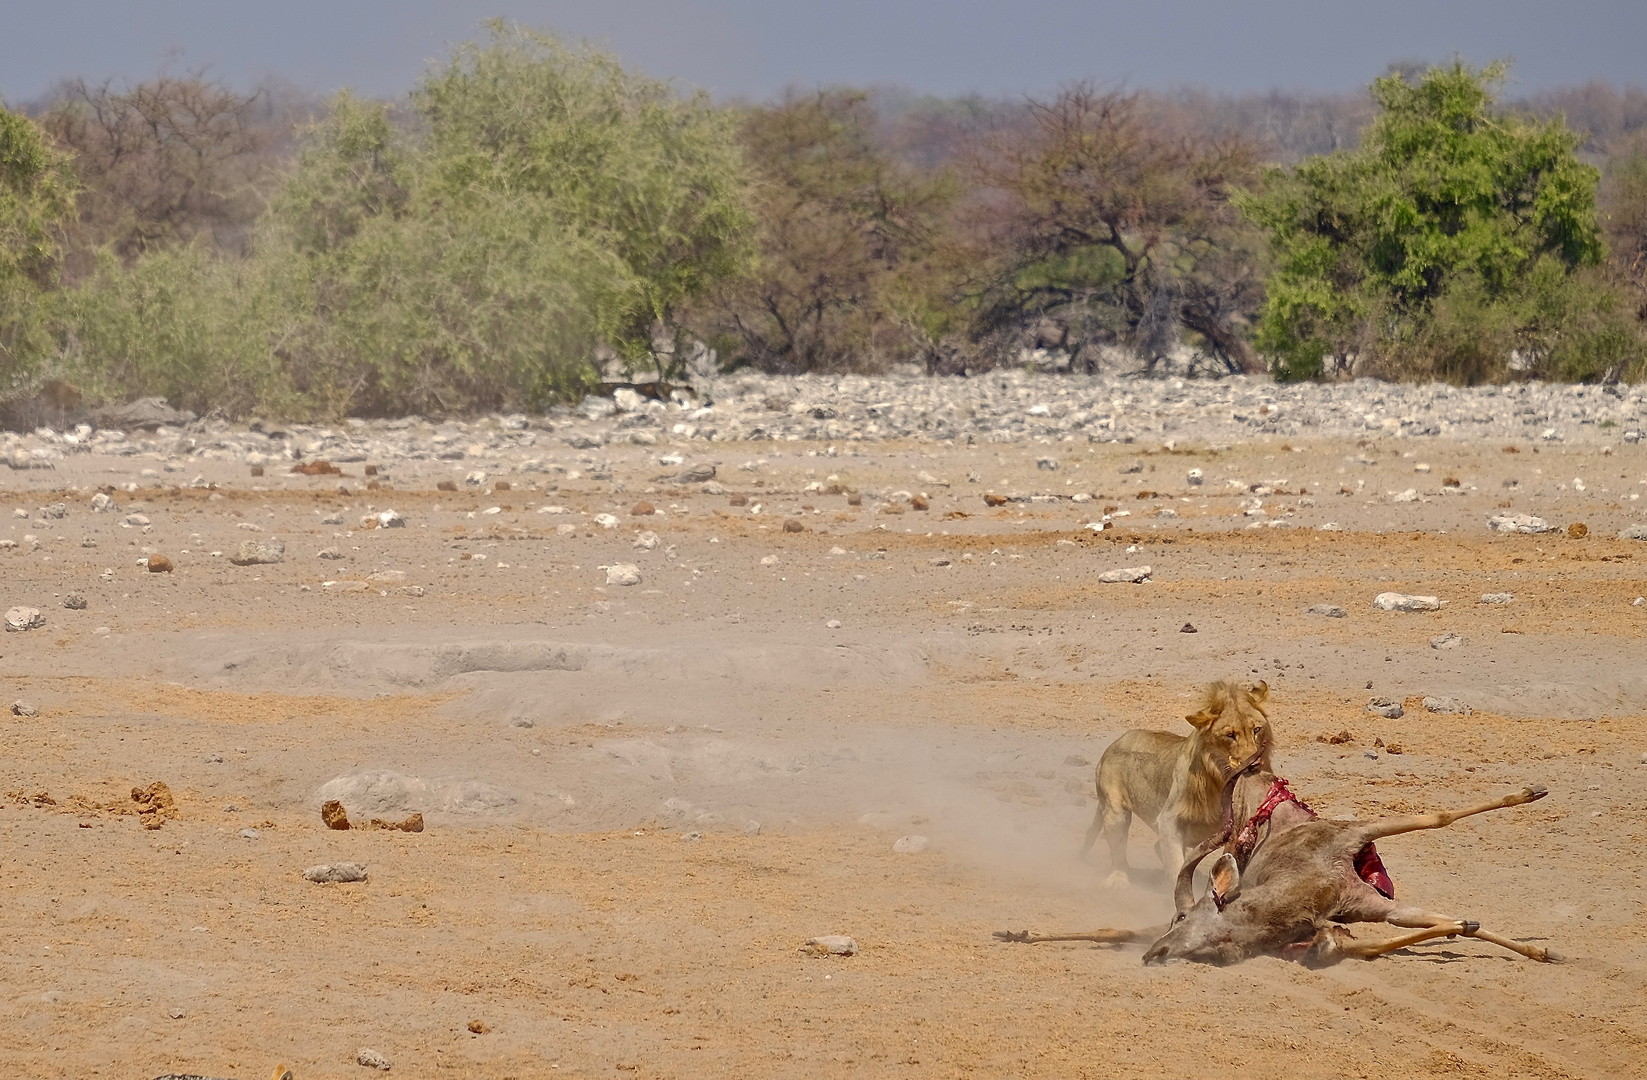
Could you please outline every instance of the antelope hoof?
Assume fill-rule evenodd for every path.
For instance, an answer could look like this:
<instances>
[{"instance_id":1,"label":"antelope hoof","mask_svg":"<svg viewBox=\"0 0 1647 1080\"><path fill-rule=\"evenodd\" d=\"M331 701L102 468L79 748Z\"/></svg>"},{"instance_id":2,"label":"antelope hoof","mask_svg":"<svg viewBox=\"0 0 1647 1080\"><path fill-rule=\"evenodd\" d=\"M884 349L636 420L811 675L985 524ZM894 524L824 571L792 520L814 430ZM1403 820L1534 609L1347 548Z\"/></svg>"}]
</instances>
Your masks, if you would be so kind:
<instances>
[{"instance_id":1,"label":"antelope hoof","mask_svg":"<svg viewBox=\"0 0 1647 1080\"><path fill-rule=\"evenodd\" d=\"M1467 935L1473 934L1480 929L1480 924L1478 921L1466 920L1461 922L1462 928L1462 932Z\"/></svg>"},{"instance_id":2,"label":"antelope hoof","mask_svg":"<svg viewBox=\"0 0 1647 1080\"><path fill-rule=\"evenodd\" d=\"M1546 786L1542 785L1536 785L1526 788L1522 793L1526 802L1533 802L1543 798L1548 794L1548 790Z\"/></svg>"},{"instance_id":3,"label":"antelope hoof","mask_svg":"<svg viewBox=\"0 0 1647 1080\"><path fill-rule=\"evenodd\" d=\"M1128 888L1131 883L1127 872L1120 870L1115 870L1104 881L1103 888L1111 890Z\"/></svg>"}]
</instances>

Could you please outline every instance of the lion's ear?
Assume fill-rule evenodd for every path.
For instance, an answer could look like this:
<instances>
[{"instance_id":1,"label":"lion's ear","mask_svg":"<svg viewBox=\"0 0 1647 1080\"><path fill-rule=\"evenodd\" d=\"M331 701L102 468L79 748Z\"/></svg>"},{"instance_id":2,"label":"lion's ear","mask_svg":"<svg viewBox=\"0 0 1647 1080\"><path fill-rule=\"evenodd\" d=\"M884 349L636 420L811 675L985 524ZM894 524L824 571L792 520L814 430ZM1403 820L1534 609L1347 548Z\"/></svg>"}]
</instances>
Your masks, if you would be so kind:
<instances>
[{"instance_id":1,"label":"lion's ear","mask_svg":"<svg viewBox=\"0 0 1647 1080\"><path fill-rule=\"evenodd\" d=\"M1205 729L1217 720L1221 714L1210 709L1207 709L1185 716L1186 721L1198 729Z\"/></svg>"},{"instance_id":2,"label":"lion's ear","mask_svg":"<svg viewBox=\"0 0 1647 1080\"><path fill-rule=\"evenodd\" d=\"M1254 702L1260 704L1266 701L1269 695L1269 687L1266 681L1261 681L1251 688L1251 692Z\"/></svg>"}]
</instances>

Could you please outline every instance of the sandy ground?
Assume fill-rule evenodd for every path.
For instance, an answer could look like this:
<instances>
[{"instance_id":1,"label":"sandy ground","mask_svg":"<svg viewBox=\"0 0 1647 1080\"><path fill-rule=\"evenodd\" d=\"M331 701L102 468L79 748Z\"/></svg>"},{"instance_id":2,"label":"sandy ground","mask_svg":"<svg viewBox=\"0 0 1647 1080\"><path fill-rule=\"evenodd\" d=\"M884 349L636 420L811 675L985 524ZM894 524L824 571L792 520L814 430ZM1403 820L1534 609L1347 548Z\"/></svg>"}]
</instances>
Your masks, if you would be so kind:
<instances>
[{"instance_id":1,"label":"sandy ground","mask_svg":"<svg viewBox=\"0 0 1647 1080\"><path fill-rule=\"evenodd\" d=\"M1043 449L884 444L838 459L809 443L716 447L723 484L763 510L665 483L644 447L613 457L610 481L437 491L460 471L432 463L379 477L250 477L245 466L209 466L210 488L172 489L131 462L91 455L7 478L0 604L39 607L46 626L0 638L0 695L36 705L39 716L5 715L0 835L0 1062L11 1077L149 1077L173 1071L259 1079L281 1060L301 1079L368 1075L356 1051L377 1049L400 1074L465 1076L1640 1076L1647 1067L1647 913L1642 886L1647 698L1647 544L1611 538L1641 516L1647 451L1393 441L1229 448L1064 447L1058 472L1036 469ZM1106 856L1076 857L1091 813L1091 767L1115 733L1136 725L1183 731L1200 684L1224 676L1269 680L1281 769L1318 810L1342 818L1451 806L1543 782L1549 799L1380 845L1401 897L1561 951L1569 962L1541 966L1473 941L1445 942L1318 972L1270 959L1229 969L1141 967L1138 948L996 944L991 930L1154 925L1171 911L1163 881L1105 891ZM355 817L424 810L423 834L326 830L316 810L334 780ZM930 509L878 514L804 486L822 482L928 491ZM176 794L177 818L145 830L129 792L159 779ZM1558 533L1498 537L1484 523L1500 509L1546 515ZM1442 597L1439 613L1380 614L1369 601L1385 589ZM983 504L985 490L1091 491L1094 502ZM361 884L311 885L304 868L347 859L368 866ZM285 540L281 564L230 566L243 539ZM802 942L832 932L855 937L858 956L812 958ZM1241 507L1263 483L1266 513L1296 527L1250 529ZM1100 585L1100 571L1145 564L1149 584ZM635 563L641 584L607 587L601 566ZM1373 694L1409 701L1397 721L1364 711ZM361 517L392 506L406 529L360 529ZM1427 713L1422 695L1454 696L1471 714ZM1134 864L1154 866L1149 830L1134 826ZM1108 507L1131 511L1101 534L1082 527ZM911 833L931 840L918 855L892 852ZM169 575L137 565L150 552L174 561ZM118 511L91 512L96 490L112 492ZM1346 608L1338 620L1303 613L1318 602Z\"/></svg>"}]
</instances>

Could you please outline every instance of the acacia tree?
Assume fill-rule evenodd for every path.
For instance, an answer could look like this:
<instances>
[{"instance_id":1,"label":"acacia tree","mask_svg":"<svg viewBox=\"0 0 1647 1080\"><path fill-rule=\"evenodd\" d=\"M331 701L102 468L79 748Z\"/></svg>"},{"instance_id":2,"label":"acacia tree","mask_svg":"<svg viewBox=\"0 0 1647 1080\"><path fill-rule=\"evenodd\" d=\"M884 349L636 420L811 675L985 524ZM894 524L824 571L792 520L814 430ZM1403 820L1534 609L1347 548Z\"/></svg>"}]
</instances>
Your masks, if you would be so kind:
<instances>
[{"instance_id":1,"label":"acacia tree","mask_svg":"<svg viewBox=\"0 0 1647 1080\"><path fill-rule=\"evenodd\" d=\"M756 261L750 272L721 288L701 316L708 337L740 359L775 372L875 367L891 355L906 354L916 348L902 326L906 295L900 280L929 253L949 191L945 179L926 179L894 163L875 141L876 115L862 92L838 90L791 96L775 105L747 110L741 140L753 174Z\"/></svg>"},{"instance_id":2,"label":"acacia tree","mask_svg":"<svg viewBox=\"0 0 1647 1080\"><path fill-rule=\"evenodd\" d=\"M127 262L146 252L203 238L222 248L242 249L262 208L277 165L271 150L280 138L279 124L271 122L262 91L244 94L198 72L185 76L164 75L126 88L79 79L60 84L41 122L58 144L73 153L75 169L85 186L78 208L75 274L91 261L91 251L105 245Z\"/></svg>"},{"instance_id":3,"label":"acacia tree","mask_svg":"<svg viewBox=\"0 0 1647 1080\"><path fill-rule=\"evenodd\" d=\"M1049 314L1078 330L1085 346L1111 341L1132 348L1153 363L1180 343L1180 327L1198 334L1204 350L1236 372L1260 368L1240 326L1261 295L1251 241L1230 203L1231 194L1254 173L1251 150L1238 140L1196 142L1164 135L1147 120L1138 95L1103 92L1079 83L1049 101L1030 102L1031 130L995 149L982 174L985 183L1000 194L991 244L1005 250L986 283L975 333L984 334Z\"/></svg>"},{"instance_id":4,"label":"acacia tree","mask_svg":"<svg viewBox=\"0 0 1647 1080\"><path fill-rule=\"evenodd\" d=\"M1246 214L1268 232L1277 262L1256 339L1283 378L1305 378L1352 369L1395 377L1443 378L1469 382L1505 377L1513 357L1534 374L1591 378L1639 361L1641 339L1619 320L1615 295L1593 273L1603 254L1595 203L1597 171L1576 158L1577 138L1559 119L1541 122L1497 113L1491 89L1505 74L1502 64L1476 70L1456 62L1412 80L1398 72L1375 81L1371 91L1381 110L1356 150L1309 159L1291 172L1271 171L1262 192L1239 200Z\"/></svg>"}]
</instances>

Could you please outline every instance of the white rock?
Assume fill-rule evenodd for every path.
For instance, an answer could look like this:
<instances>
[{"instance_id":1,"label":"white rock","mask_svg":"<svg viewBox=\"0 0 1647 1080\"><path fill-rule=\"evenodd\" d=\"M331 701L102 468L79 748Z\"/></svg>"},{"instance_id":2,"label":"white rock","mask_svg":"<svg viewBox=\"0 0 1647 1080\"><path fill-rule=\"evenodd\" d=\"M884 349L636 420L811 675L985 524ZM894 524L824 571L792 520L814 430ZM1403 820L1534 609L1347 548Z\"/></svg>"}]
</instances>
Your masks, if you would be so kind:
<instances>
[{"instance_id":1,"label":"white rock","mask_svg":"<svg viewBox=\"0 0 1647 1080\"><path fill-rule=\"evenodd\" d=\"M406 522L402 515L392 509L387 509L376 515L379 528L406 528Z\"/></svg>"},{"instance_id":2,"label":"white rock","mask_svg":"<svg viewBox=\"0 0 1647 1080\"><path fill-rule=\"evenodd\" d=\"M242 541L236 553L229 558L232 564L240 566L274 564L283 561L285 549L284 542L276 537L265 541L251 540Z\"/></svg>"},{"instance_id":3,"label":"white rock","mask_svg":"<svg viewBox=\"0 0 1647 1080\"><path fill-rule=\"evenodd\" d=\"M1098 575L1098 580L1103 583L1143 583L1149 581L1153 569L1150 565L1119 569L1103 572Z\"/></svg>"},{"instance_id":4,"label":"white rock","mask_svg":"<svg viewBox=\"0 0 1647 1080\"><path fill-rule=\"evenodd\" d=\"M1638 523L1629 525L1620 532L1618 539L1637 540L1647 540L1647 524L1642 524Z\"/></svg>"},{"instance_id":5,"label":"white rock","mask_svg":"<svg viewBox=\"0 0 1647 1080\"><path fill-rule=\"evenodd\" d=\"M1388 698L1376 697L1367 702L1366 708L1368 712L1389 719L1399 719L1405 714L1401 703Z\"/></svg>"},{"instance_id":6,"label":"white rock","mask_svg":"<svg viewBox=\"0 0 1647 1080\"><path fill-rule=\"evenodd\" d=\"M619 564L606 566L606 584L618 586L633 586L641 583L642 577L638 567L633 564Z\"/></svg>"},{"instance_id":7,"label":"white rock","mask_svg":"<svg viewBox=\"0 0 1647 1080\"><path fill-rule=\"evenodd\" d=\"M1457 648L1463 643L1463 638L1456 633L1450 631L1430 639L1430 647L1435 650L1445 650Z\"/></svg>"},{"instance_id":8,"label":"white rock","mask_svg":"<svg viewBox=\"0 0 1647 1080\"><path fill-rule=\"evenodd\" d=\"M310 882L321 883L340 883L364 881L367 877L366 869L362 864L351 862L341 862L333 864L321 864L307 868L303 873L303 877Z\"/></svg>"},{"instance_id":9,"label":"white rock","mask_svg":"<svg viewBox=\"0 0 1647 1080\"><path fill-rule=\"evenodd\" d=\"M1488 526L1494 532L1536 534L1551 531L1551 527L1545 519L1527 514L1502 514L1490 516Z\"/></svg>"},{"instance_id":10,"label":"white rock","mask_svg":"<svg viewBox=\"0 0 1647 1080\"><path fill-rule=\"evenodd\" d=\"M1401 594L1393 592L1385 592L1377 595L1373 601L1373 606L1384 611L1418 612L1439 610L1443 603L1436 597Z\"/></svg>"},{"instance_id":11,"label":"white rock","mask_svg":"<svg viewBox=\"0 0 1647 1080\"><path fill-rule=\"evenodd\" d=\"M1511 603L1514 599L1514 594L1507 592L1500 592L1496 593L1485 593L1481 595L1479 602L1483 604L1503 605Z\"/></svg>"},{"instance_id":12,"label":"white rock","mask_svg":"<svg viewBox=\"0 0 1647 1080\"><path fill-rule=\"evenodd\" d=\"M774 554L770 554L760 558L760 565L765 566L771 566L776 565L779 561L778 556Z\"/></svg>"},{"instance_id":13,"label":"white rock","mask_svg":"<svg viewBox=\"0 0 1647 1080\"><path fill-rule=\"evenodd\" d=\"M1340 606L1329 604L1316 604L1307 609L1305 613L1332 618L1347 618L1347 612Z\"/></svg>"},{"instance_id":14,"label":"white rock","mask_svg":"<svg viewBox=\"0 0 1647 1080\"><path fill-rule=\"evenodd\" d=\"M613 515L608 513L596 514L593 521L598 525L606 529L612 529L616 527L618 523L618 519Z\"/></svg>"},{"instance_id":15,"label":"white rock","mask_svg":"<svg viewBox=\"0 0 1647 1080\"><path fill-rule=\"evenodd\" d=\"M29 607L18 606L10 609L5 613L5 631L10 632L20 632L43 627L46 621L41 612L37 609Z\"/></svg>"},{"instance_id":16,"label":"white rock","mask_svg":"<svg viewBox=\"0 0 1647 1080\"><path fill-rule=\"evenodd\" d=\"M912 854L922 852L930 846L927 837L912 834L901 837L893 843L893 852L901 854Z\"/></svg>"},{"instance_id":17,"label":"white rock","mask_svg":"<svg viewBox=\"0 0 1647 1080\"><path fill-rule=\"evenodd\" d=\"M378 1051L368 1048L362 1048L357 1051L357 1065L388 1071L392 1066L390 1060Z\"/></svg>"},{"instance_id":18,"label":"white rock","mask_svg":"<svg viewBox=\"0 0 1647 1080\"><path fill-rule=\"evenodd\" d=\"M807 939L806 946L815 952L826 955L853 956L859 951L858 943L851 937L844 935L824 935Z\"/></svg>"},{"instance_id":19,"label":"white rock","mask_svg":"<svg viewBox=\"0 0 1647 1080\"><path fill-rule=\"evenodd\" d=\"M648 551L656 549L660 545L660 540L657 534L651 531L645 531L637 535L631 546L635 549Z\"/></svg>"}]
</instances>

